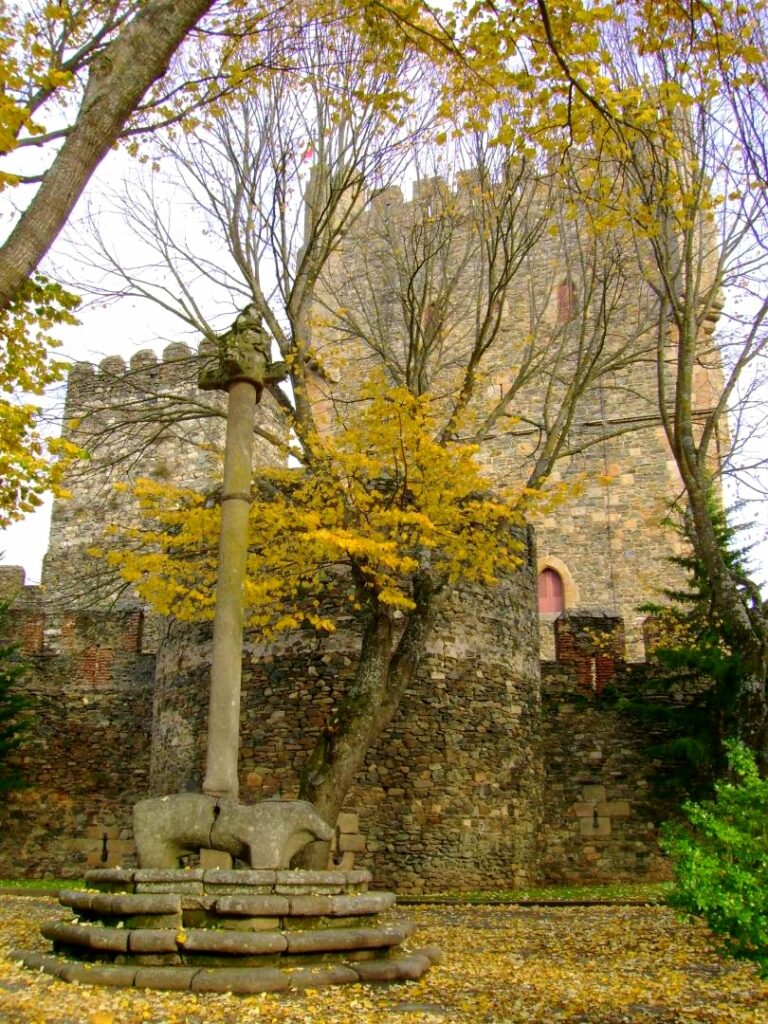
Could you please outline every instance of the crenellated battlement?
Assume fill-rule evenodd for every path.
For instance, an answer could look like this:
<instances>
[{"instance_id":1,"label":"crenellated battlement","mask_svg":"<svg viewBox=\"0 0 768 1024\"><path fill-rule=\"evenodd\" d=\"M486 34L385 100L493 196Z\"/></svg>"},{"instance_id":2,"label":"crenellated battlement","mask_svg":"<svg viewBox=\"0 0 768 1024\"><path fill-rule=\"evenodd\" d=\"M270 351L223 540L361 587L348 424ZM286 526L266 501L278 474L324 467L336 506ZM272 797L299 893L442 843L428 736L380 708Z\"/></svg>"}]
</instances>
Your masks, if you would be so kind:
<instances>
[{"instance_id":1,"label":"crenellated battlement","mask_svg":"<svg viewBox=\"0 0 768 1024\"><path fill-rule=\"evenodd\" d=\"M89 606L112 600L114 589L109 587L104 565L97 565L88 549L109 543L108 534L115 526L129 525L136 515L131 485L141 476L203 491L212 487L221 476L226 418L226 395L220 391L201 390L197 384L202 352L180 342L167 345L159 356L149 348L135 353L127 363L121 356L109 356L97 364L75 363L70 370L64 416L64 436L85 450L88 459L74 464L64 484L71 496L54 504L50 546L42 569L46 598ZM287 429L270 395L265 393L255 415L254 465L272 465L281 457L278 451L257 433L260 427L271 437L283 438Z\"/></svg>"},{"instance_id":2,"label":"crenellated battlement","mask_svg":"<svg viewBox=\"0 0 768 1024\"><path fill-rule=\"evenodd\" d=\"M107 356L97 364L86 362L74 363L69 372L65 416L65 433L74 429L68 423L97 408L103 412L111 408L117 413L126 402L135 402L143 396L147 398L157 397L165 391L174 391L174 397L197 390L197 375L200 363L200 354L185 343L177 342L165 346L160 357L151 349L143 349L134 354L127 363L120 355Z\"/></svg>"}]
</instances>

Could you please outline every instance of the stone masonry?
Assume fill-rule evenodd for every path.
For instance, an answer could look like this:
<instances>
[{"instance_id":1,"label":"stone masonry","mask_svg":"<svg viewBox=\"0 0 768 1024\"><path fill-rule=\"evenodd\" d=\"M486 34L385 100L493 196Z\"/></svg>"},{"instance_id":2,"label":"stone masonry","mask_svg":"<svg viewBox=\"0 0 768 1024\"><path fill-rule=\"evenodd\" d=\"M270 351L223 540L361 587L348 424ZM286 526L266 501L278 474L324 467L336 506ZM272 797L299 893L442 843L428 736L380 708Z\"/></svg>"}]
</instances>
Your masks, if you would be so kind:
<instances>
[{"instance_id":1,"label":"stone masonry","mask_svg":"<svg viewBox=\"0 0 768 1024\"><path fill-rule=\"evenodd\" d=\"M624 663L621 620L604 614L565 616L557 621L559 661L542 663L542 702L539 708L530 567L526 599L510 584L499 592L459 594L417 680L382 742L370 754L339 822L334 860L346 871L355 863L372 870L376 882L406 892L522 884L544 879L574 882L663 878L667 870L657 850L658 823L670 815L652 791L655 766L647 757L648 734L616 711L602 693L605 685L634 688L647 666ZM80 877L87 868L135 865L130 812L135 801L150 794L197 788L202 774L209 628L171 625L158 654L143 652L140 612L44 614L38 588L19 588L24 576L5 567L0 573L3 592L16 598L11 630L31 667L27 689L36 701L34 728L17 757L29 786L6 797L0 834L0 870L4 877ZM341 630L323 642L301 630L266 648L250 640L244 660L242 776L244 802L276 795L295 797L302 762L327 709L351 672L354 636Z\"/></svg>"}]
</instances>

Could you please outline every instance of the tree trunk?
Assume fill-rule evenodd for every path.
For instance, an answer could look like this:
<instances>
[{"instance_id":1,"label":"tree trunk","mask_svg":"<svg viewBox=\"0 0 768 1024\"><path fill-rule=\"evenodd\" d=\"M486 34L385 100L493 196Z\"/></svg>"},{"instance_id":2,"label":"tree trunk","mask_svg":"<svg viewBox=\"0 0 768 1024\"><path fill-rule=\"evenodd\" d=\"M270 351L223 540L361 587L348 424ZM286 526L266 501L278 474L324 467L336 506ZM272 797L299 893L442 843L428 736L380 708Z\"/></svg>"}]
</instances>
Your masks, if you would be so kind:
<instances>
[{"instance_id":1,"label":"tree trunk","mask_svg":"<svg viewBox=\"0 0 768 1024\"><path fill-rule=\"evenodd\" d=\"M23 283L37 267L64 225L97 166L119 137L127 122L152 84L164 74L175 51L189 32L213 4L213 0L150 0L124 28L92 67L76 120L36 193L0 251L0 308L6 308Z\"/></svg>"},{"instance_id":2,"label":"tree trunk","mask_svg":"<svg viewBox=\"0 0 768 1024\"><path fill-rule=\"evenodd\" d=\"M344 801L367 754L392 719L404 691L413 678L434 622L436 598L432 582L425 573L413 585L417 605L409 617L399 641L393 649L394 627L388 612L374 609L366 617L360 656L354 679L347 694L324 728L309 758L301 779L300 797L310 801L329 824L334 825ZM328 844L312 844L302 859L302 867L323 868L327 864Z\"/></svg>"}]
</instances>

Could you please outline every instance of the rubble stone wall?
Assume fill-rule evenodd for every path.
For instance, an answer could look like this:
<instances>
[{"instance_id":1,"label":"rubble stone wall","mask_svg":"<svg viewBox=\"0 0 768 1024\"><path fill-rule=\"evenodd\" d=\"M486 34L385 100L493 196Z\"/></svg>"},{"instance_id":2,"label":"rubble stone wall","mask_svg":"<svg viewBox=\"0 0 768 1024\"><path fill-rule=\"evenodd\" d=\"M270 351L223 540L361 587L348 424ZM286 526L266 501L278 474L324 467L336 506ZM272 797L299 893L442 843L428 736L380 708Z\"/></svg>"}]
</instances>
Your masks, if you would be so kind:
<instances>
[{"instance_id":1,"label":"rubble stone wall","mask_svg":"<svg viewBox=\"0 0 768 1024\"><path fill-rule=\"evenodd\" d=\"M444 609L427 654L392 723L367 758L341 816L359 821L362 836L352 829L340 837L339 855L355 853L357 865L370 867L379 883L406 892L510 886L542 881L588 882L657 879L668 871L658 849L658 824L671 814L654 793L655 764L647 756L649 735L615 710L603 687L636 689L649 667L624 664L622 620L610 615L569 614L556 621L559 662L543 662L540 702L531 556L518 575L495 589L458 591ZM24 586L21 570L0 569L0 595L16 598L7 630L31 668L24 689L34 699L33 726L14 758L26 777L27 788L7 795L0 811L0 877L80 877L88 867L134 865L131 805L145 795L199 789L203 768L211 628L170 623L156 655L142 650L143 617L138 610L91 612L44 611L39 588ZM297 796L301 769L326 716L352 676L357 639L349 622L325 638L301 629L266 647L248 637L244 662L240 773L243 801Z\"/></svg>"},{"instance_id":2,"label":"rubble stone wall","mask_svg":"<svg viewBox=\"0 0 768 1024\"><path fill-rule=\"evenodd\" d=\"M615 709L617 696L634 694L653 674L653 664L626 664L624 660L624 622L616 616L575 614L560 617L555 623L558 662L542 662L542 758L545 772L543 840L539 864L542 880L571 884L668 879L669 867L658 848L660 824L675 814L676 807L661 797L654 781L662 766L649 755L648 747L663 737L662 727L650 727Z\"/></svg>"},{"instance_id":3,"label":"rubble stone wall","mask_svg":"<svg viewBox=\"0 0 768 1024\"><path fill-rule=\"evenodd\" d=\"M496 588L457 591L444 608L414 684L407 690L391 724L369 755L344 806L358 814L367 848L355 862L372 870L377 882L403 892L527 883L535 877L541 810L541 767L539 759L539 682L532 560L516 576ZM308 631L295 631L266 648L251 640L246 645L242 696L241 797L246 802L277 795L296 797L303 766L326 717L350 680L359 641L350 623L323 640ZM151 790L156 794L199 787L202 776L210 629L176 624L159 655L157 678Z\"/></svg>"},{"instance_id":4,"label":"rubble stone wall","mask_svg":"<svg viewBox=\"0 0 768 1024\"><path fill-rule=\"evenodd\" d=\"M148 792L154 655L142 653L143 614L139 611L45 612L38 587L22 588L24 574L7 567L0 567L0 597L15 598L13 614L8 618L4 640L13 642L30 668L21 685L33 704L29 714L32 724L20 748L10 756L25 780L25 788L4 794L0 809L0 877L81 877L88 867L124 865L133 858L131 807Z\"/></svg>"}]
</instances>

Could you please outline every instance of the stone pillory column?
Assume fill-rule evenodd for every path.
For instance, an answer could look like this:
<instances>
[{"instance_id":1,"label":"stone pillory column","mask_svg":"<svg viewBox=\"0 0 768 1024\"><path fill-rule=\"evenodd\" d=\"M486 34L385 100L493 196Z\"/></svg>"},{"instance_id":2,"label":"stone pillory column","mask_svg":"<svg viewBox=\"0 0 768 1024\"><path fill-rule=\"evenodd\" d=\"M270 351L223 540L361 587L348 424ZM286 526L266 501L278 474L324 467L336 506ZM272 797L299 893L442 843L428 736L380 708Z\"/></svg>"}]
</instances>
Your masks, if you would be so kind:
<instances>
[{"instance_id":1,"label":"stone pillory column","mask_svg":"<svg viewBox=\"0 0 768 1024\"><path fill-rule=\"evenodd\" d=\"M202 793L179 793L139 801L134 808L134 828L139 870L101 870L86 875L88 892L60 892L60 904L75 910L82 922L75 927L69 920L52 923L43 934L53 941L54 953L74 958L62 973L62 959L24 950L14 954L27 966L86 983L199 991L270 992L346 983L416 980L440 957L435 946L398 956L395 949L414 931L410 921L378 921L395 903L394 893L368 891L370 871L289 871L293 857L311 841L331 842L335 832L308 801L271 799L249 806L238 803L238 759L244 588L248 543L253 415L265 382L283 379L284 366L270 364L268 339L253 307L240 313L229 333L201 347L200 387L226 390L229 394L211 678L206 776ZM198 854L200 868L182 869L182 859ZM248 869L230 870L233 860L246 861Z\"/></svg>"},{"instance_id":2,"label":"stone pillory column","mask_svg":"<svg viewBox=\"0 0 768 1024\"><path fill-rule=\"evenodd\" d=\"M205 361L199 373L199 386L204 389L218 389L228 391L228 402L214 627L209 708L206 772L202 788L206 794L237 800L241 672L244 607L244 586L247 558L254 411L266 382L280 380L285 376L285 364L271 364L268 337L254 308L249 306L237 318L231 329L216 341L202 345L200 351Z\"/></svg>"}]
</instances>

